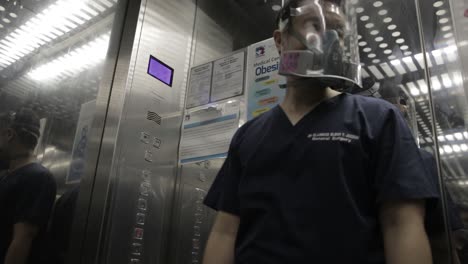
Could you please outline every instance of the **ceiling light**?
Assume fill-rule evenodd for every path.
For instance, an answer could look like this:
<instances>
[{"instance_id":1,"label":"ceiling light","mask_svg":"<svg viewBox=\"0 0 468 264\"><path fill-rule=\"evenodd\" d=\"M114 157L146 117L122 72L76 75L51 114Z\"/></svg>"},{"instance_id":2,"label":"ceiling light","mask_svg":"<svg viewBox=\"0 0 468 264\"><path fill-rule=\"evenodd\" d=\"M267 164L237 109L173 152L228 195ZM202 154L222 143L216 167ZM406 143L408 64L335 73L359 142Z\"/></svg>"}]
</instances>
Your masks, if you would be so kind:
<instances>
[{"instance_id":1,"label":"ceiling light","mask_svg":"<svg viewBox=\"0 0 468 264\"><path fill-rule=\"evenodd\" d=\"M367 68L374 74L374 76L379 80L385 79L384 78L384 77L381 72L380 72L376 66L372 65Z\"/></svg>"},{"instance_id":2,"label":"ceiling light","mask_svg":"<svg viewBox=\"0 0 468 264\"><path fill-rule=\"evenodd\" d=\"M441 75L443 84L446 88L451 88L453 84L448 74L446 73L445 73Z\"/></svg>"},{"instance_id":3,"label":"ceiling light","mask_svg":"<svg viewBox=\"0 0 468 264\"><path fill-rule=\"evenodd\" d=\"M460 146L458 145L452 145L453 150L456 152L460 152L461 150Z\"/></svg>"},{"instance_id":4,"label":"ceiling light","mask_svg":"<svg viewBox=\"0 0 468 264\"><path fill-rule=\"evenodd\" d=\"M437 8L442 6L443 5L443 1L438 1L434 3L433 6Z\"/></svg>"},{"instance_id":5,"label":"ceiling light","mask_svg":"<svg viewBox=\"0 0 468 264\"><path fill-rule=\"evenodd\" d=\"M462 151L468 151L468 146L465 144L461 144L460 146Z\"/></svg>"},{"instance_id":6,"label":"ceiling light","mask_svg":"<svg viewBox=\"0 0 468 264\"><path fill-rule=\"evenodd\" d=\"M468 132L463 132L463 134L466 140L467 138L468 140Z\"/></svg>"},{"instance_id":7,"label":"ceiling light","mask_svg":"<svg viewBox=\"0 0 468 264\"><path fill-rule=\"evenodd\" d=\"M420 89L423 94L427 94L428 92L428 87L424 79L419 79L421 80L417 80L417 83L420 88ZM425 108L427 107L422 107Z\"/></svg>"},{"instance_id":8,"label":"ceiling light","mask_svg":"<svg viewBox=\"0 0 468 264\"><path fill-rule=\"evenodd\" d=\"M358 40L362 39L362 35L358 35Z\"/></svg>"},{"instance_id":9,"label":"ceiling light","mask_svg":"<svg viewBox=\"0 0 468 264\"><path fill-rule=\"evenodd\" d=\"M454 141L454 136L452 135L445 135L446 139L449 141Z\"/></svg>"},{"instance_id":10,"label":"ceiling light","mask_svg":"<svg viewBox=\"0 0 468 264\"><path fill-rule=\"evenodd\" d=\"M371 59L376 57L376 54L372 53L370 53L369 55L368 53L368 58L372 58Z\"/></svg>"},{"instance_id":11,"label":"ceiling light","mask_svg":"<svg viewBox=\"0 0 468 264\"><path fill-rule=\"evenodd\" d=\"M379 44L379 47L383 49L387 48L388 46L388 44L386 43L383 43Z\"/></svg>"},{"instance_id":12,"label":"ceiling light","mask_svg":"<svg viewBox=\"0 0 468 264\"><path fill-rule=\"evenodd\" d=\"M378 14L382 16L383 16L389 13L388 12L388 11L384 9L383 9L379 11L378 10Z\"/></svg>"},{"instance_id":13,"label":"ceiling light","mask_svg":"<svg viewBox=\"0 0 468 264\"><path fill-rule=\"evenodd\" d=\"M460 72L458 71L452 73L453 77L453 83L458 86L458 85L462 85L463 83L463 78Z\"/></svg>"},{"instance_id":14,"label":"ceiling light","mask_svg":"<svg viewBox=\"0 0 468 264\"><path fill-rule=\"evenodd\" d=\"M364 12L364 8L360 7L359 7L357 8L356 9L356 13L360 13Z\"/></svg>"},{"instance_id":15,"label":"ceiling light","mask_svg":"<svg viewBox=\"0 0 468 264\"><path fill-rule=\"evenodd\" d=\"M431 82L432 88L436 91L440 90L441 88L441 84L438 78L436 77L438 76L432 76L431 78Z\"/></svg>"},{"instance_id":16,"label":"ceiling light","mask_svg":"<svg viewBox=\"0 0 468 264\"><path fill-rule=\"evenodd\" d=\"M453 152L452 148L450 146L446 145L444 147L444 151L449 154Z\"/></svg>"},{"instance_id":17,"label":"ceiling light","mask_svg":"<svg viewBox=\"0 0 468 264\"><path fill-rule=\"evenodd\" d=\"M390 30L394 30L398 27L394 24L392 24L387 27L389 31Z\"/></svg>"},{"instance_id":18,"label":"ceiling light","mask_svg":"<svg viewBox=\"0 0 468 264\"><path fill-rule=\"evenodd\" d=\"M358 45L362 47L367 45L367 42L363 41L359 42Z\"/></svg>"},{"instance_id":19,"label":"ceiling light","mask_svg":"<svg viewBox=\"0 0 468 264\"><path fill-rule=\"evenodd\" d=\"M420 95L420 91L416 88L412 88L411 90L410 88L410 92L413 96L417 96Z\"/></svg>"},{"instance_id":20,"label":"ceiling light","mask_svg":"<svg viewBox=\"0 0 468 264\"><path fill-rule=\"evenodd\" d=\"M371 51L372 49L368 47L367 47L363 49L363 52L367 52L366 53Z\"/></svg>"},{"instance_id":21,"label":"ceiling light","mask_svg":"<svg viewBox=\"0 0 468 264\"><path fill-rule=\"evenodd\" d=\"M391 60L395 60L396 58L396 56L395 55L392 55L388 56L388 59Z\"/></svg>"},{"instance_id":22,"label":"ceiling light","mask_svg":"<svg viewBox=\"0 0 468 264\"><path fill-rule=\"evenodd\" d=\"M443 148L440 148L439 150L440 154L444 154L444 152Z\"/></svg>"},{"instance_id":23,"label":"ceiling light","mask_svg":"<svg viewBox=\"0 0 468 264\"><path fill-rule=\"evenodd\" d=\"M375 59L371 62L374 64L376 64L380 63L380 60L379 59Z\"/></svg>"},{"instance_id":24,"label":"ceiling light","mask_svg":"<svg viewBox=\"0 0 468 264\"><path fill-rule=\"evenodd\" d=\"M375 6L373 7L380 7L384 4L380 1L375 1L373 5Z\"/></svg>"},{"instance_id":25,"label":"ceiling light","mask_svg":"<svg viewBox=\"0 0 468 264\"><path fill-rule=\"evenodd\" d=\"M376 42L380 42L384 40L384 38L380 36L378 37L376 37L375 40Z\"/></svg>"},{"instance_id":26,"label":"ceiling light","mask_svg":"<svg viewBox=\"0 0 468 264\"><path fill-rule=\"evenodd\" d=\"M447 18L441 18L439 21L439 23L443 24L449 22L449 19Z\"/></svg>"},{"instance_id":27,"label":"ceiling light","mask_svg":"<svg viewBox=\"0 0 468 264\"><path fill-rule=\"evenodd\" d=\"M389 23L392 22L392 18L391 17L387 17L383 19L384 24L385 23Z\"/></svg>"},{"instance_id":28,"label":"ceiling light","mask_svg":"<svg viewBox=\"0 0 468 264\"><path fill-rule=\"evenodd\" d=\"M401 44L405 42L406 41L402 38L400 38L395 41L397 44Z\"/></svg>"},{"instance_id":29,"label":"ceiling light","mask_svg":"<svg viewBox=\"0 0 468 264\"><path fill-rule=\"evenodd\" d=\"M436 49L431 51L433 57L437 65L441 65L444 64L444 61L442 57L442 52L438 49Z\"/></svg>"},{"instance_id":30,"label":"ceiling light","mask_svg":"<svg viewBox=\"0 0 468 264\"><path fill-rule=\"evenodd\" d=\"M405 57L402 59L405 64L410 70L412 72L417 71L417 68L413 61L412 57Z\"/></svg>"},{"instance_id":31,"label":"ceiling light","mask_svg":"<svg viewBox=\"0 0 468 264\"><path fill-rule=\"evenodd\" d=\"M446 10L438 10L436 13L437 16L441 16L446 14Z\"/></svg>"},{"instance_id":32,"label":"ceiling light","mask_svg":"<svg viewBox=\"0 0 468 264\"><path fill-rule=\"evenodd\" d=\"M373 23L369 23L364 26L367 28L373 28L374 26L374 24Z\"/></svg>"},{"instance_id":33,"label":"ceiling light","mask_svg":"<svg viewBox=\"0 0 468 264\"><path fill-rule=\"evenodd\" d=\"M5 9L1 4L0 7L0 11L5 11Z\"/></svg>"},{"instance_id":34,"label":"ceiling light","mask_svg":"<svg viewBox=\"0 0 468 264\"><path fill-rule=\"evenodd\" d=\"M438 140L441 142L444 142L445 141L445 137L443 136L438 136Z\"/></svg>"},{"instance_id":35,"label":"ceiling light","mask_svg":"<svg viewBox=\"0 0 468 264\"><path fill-rule=\"evenodd\" d=\"M2 20L3 22L8 24L8 23L12 22L7 18L3 18Z\"/></svg>"},{"instance_id":36,"label":"ceiling light","mask_svg":"<svg viewBox=\"0 0 468 264\"><path fill-rule=\"evenodd\" d=\"M379 34L379 31L377 30L373 30L369 33L372 35L376 35Z\"/></svg>"},{"instance_id":37,"label":"ceiling light","mask_svg":"<svg viewBox=\"0 0 468 264\"><path fill-rule=\"evenodd\" d=\"M33 52L42 46L46 45L82 24L100 14L89 7L90 0L83 1L69 0L58 0L39 13L32 17L13 31L0 40L0 50L7 50L11 57L17 58L12 61L8 61L3 67L9 66L16 61ZM115 1L100 0L99 3L111 8L115 3Z\"/></svg>"},{"instance_id":38,"label":"ceiling light","mask_svg":"<svg viewBox=\"0 0 468 264\"><path fill-rule=\"evenodd\" d=\"M403 45L399 48L402 50L407 50L409 47L407 45Z\"/></svg>"},{"instance_id":39,"label":"ceiling light","mask_svg":"<svg viewBox=\"0 0 468 264\"><path fill-rule=\"evenodd\" d=\"M462 133L458 133L460 132L456 133L455 132L454 137L458 140L463 140L463 136Z\"/></svg>"},{"instance_id":40,"label":"ceiling light","mask_svg":"<svg viewBox=\"0 0 468 264\"><path fill-rule=\"evenodd\" d=\"M386 50L384 50L384 54L388 54L387 55L392 53L392 50L388 49Z\"/></svg>"},{"instance_id":41,"label":"ceiling light","mask_svg":"<svg viewBox=\"0 0 468 264\"><path fill-rule=\"evenodd\" d=\"M15 18L17 18L17 15L15 13L11 12L10 14L9 12L10 17Z\"/></svg>"},{"instance_id":42,"label":"ceiling light","mask_svg":"<svg viewBox=\"0 0 468 264\"><path fill-rule=\"evenodd\" d=\"M369 16L365 15L366 16L361 16L360 19L362 21L368 21L369 20Z\"/></svg>"},{"instance_id":43,"label":"ceiling light","mask_svg":"<svg viewBox=\"0 0 468 264\"><path fill-rule=\"evenodd\" d=\"M411 56L412 54L412 52L411 51L408 51L404 52L404 55L407 56Z\"/></svg>"},{"instance_id":44,"label":"ceiling light","mask_svg":"<svg viewBox=\"0 0 468 264\"><path fill-rule=\"evenodd\" d=\"M0 26L0 28L3 28L4 27L1 23Z\"/></svg>"},{"instance_id":45,"label":"ceiling light","mask_svg":"<svg viewBox=\"0 0 468 264\"><path fill-rule=\"evenodd\" d=\"M59 79L65 77L71 73L74 74L85 70L101 62L105 59L109 42L110 33L107 33L82 46L75 49L64 55L38 67L30 71L27 75L32 79L38 81L44 81L54 79Z\"/></svg>"},{"instance_id":46,"label":"ceiling light","mask_svg":"<svg viewBox=\"0 0 468 264\"><path fill-rule=\"evenodd\" d=\"M392 36L394 37L398 37L402 34L398 31L396 31L392 33Z\"/></svg>"},{"instance_id":47,"label":"ceiling light","mask_svg":"<svg viewBox=\"0 0 468 264\"><path fill-rule=\"evenodd\" d=\"M281 10L281 6L279 5L273 5L272 8L272 10L276 12L280 10Z\"/></svg>"},{"instance_id":48,"label":"ceiling light","mask_svg":"<svg viewBox=\"0 0 468 264\"><path fill-rule=\"evenodd\" d=\"M446 31L451 30L451 26L445 26L441 28L442 31Z\"/></svg>"}]
</instances>

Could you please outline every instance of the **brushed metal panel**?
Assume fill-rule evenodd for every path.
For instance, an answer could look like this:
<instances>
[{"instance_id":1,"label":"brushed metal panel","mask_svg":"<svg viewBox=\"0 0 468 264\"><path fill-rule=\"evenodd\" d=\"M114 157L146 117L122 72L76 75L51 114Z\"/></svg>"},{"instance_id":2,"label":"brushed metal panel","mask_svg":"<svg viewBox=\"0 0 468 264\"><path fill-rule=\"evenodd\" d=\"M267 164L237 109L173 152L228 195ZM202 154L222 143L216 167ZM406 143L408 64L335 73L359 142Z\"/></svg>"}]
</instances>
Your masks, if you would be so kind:
<instances>
[{"instance_id":1,"label":"brushed metal panel","mask_svg":"<svg viewBox=\"0 0 468 264\"><path fill-rule=\"evenodd\" d=\"M118 134L113 155L108 192L101 194L107 197L108 210L102 231L104 247L98 263L129 263L133 258L141 263L163 263L166 257L167 239L169 235L168 229L174 196L174 189L178 160L178 149L182 116L183 97L185 93L192 41L192 34L195 9L194 5L190 0L178 1L149 0L143 3L140 12L139 26L141 30L138 35L132 53L135 58L130 68L120 121L115 128ZM169 87L146 73L150 54L174 68L173 86ZM149 111L160 116L160 122L146 119ZM146 211L138 208L140 199L144 199L147 204ZM143 230L143 239L135 238L135 230L139 236ZM152 145L155 137L160 140L156 147ZM143 170L149 171L152 176L143 176ZM141 218L144 213L144 225L138 223ZM152 154L150 162L147 155L149 150ZM149 138L149 142L145 144L145 138ZM148 134L142 138L142 133Z\"/></svg>"},{"instance_id":2,"label":"brushed metal panel","mask_svg":"<svg viewBox=\"0 0 468 264\"><path fill-rule=\"evenodd\" d=\"M215 178L225 159L215 159L196 163L187 164L181 165L180 181L178 185L178 192L176 201L174 205L174 209L173 221L174 225L172 237L172 248L170 261L168 263L180 264L185 263L201 263L205 246L216 214L215 211L203 205L203 200Z\"/></svg>"}]
</instances>

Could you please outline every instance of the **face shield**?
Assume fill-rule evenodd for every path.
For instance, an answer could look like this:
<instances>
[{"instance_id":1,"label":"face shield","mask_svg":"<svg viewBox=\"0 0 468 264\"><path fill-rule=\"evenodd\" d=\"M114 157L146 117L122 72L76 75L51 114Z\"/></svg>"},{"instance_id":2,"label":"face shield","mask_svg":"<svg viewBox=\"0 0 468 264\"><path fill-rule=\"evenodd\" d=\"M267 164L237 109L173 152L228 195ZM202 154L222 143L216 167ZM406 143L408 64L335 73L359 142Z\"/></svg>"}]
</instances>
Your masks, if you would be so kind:
<instances>
[{"instance_id":1,"label":"face shield","mask_svg":"<svg viewBox=\"0 0 468 264\"><path fill-rule=\"evenodd\" d=\"M279 74L287 76L295 76L301 78L315 78L323 84L340 91L356 91L361 89L361 68L359 54L357 27L357 20L354 9L358 1L353 1L355 4L342 0L340 5L326 0L310 0L301 2L303 5L286 10L279 22L279 29L288 36L282 53Z\"/></svg>"}]
</instances>

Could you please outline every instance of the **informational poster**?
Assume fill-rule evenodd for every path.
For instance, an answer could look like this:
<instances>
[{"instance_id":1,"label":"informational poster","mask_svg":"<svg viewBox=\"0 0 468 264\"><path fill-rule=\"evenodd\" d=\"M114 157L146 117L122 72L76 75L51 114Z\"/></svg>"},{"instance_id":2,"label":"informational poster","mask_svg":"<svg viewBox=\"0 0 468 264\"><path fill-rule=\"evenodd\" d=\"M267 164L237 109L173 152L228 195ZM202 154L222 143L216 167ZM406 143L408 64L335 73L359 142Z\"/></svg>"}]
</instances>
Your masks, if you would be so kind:
<instances>
[{"instance_id":1,"label":"informational poster","mask_svg":"<svg viewBox=\"0 0 468 264\"><path fill-rule=\"evenodd\" d=\"M71 162L68 173L66 179L66 184L76 183L80 181L85 169L86 150L88 145L89 136L92 123L95 111L96 101L95 100L82 104L81 108L78 122L76 130L75 135L71 157Z\"/></svg>"},{"instance_id":2,"label":"informational poster","mask_svg":"<svg viewBox=\"0 0 468 264\"><path fill-rule=\"evenodd\" d=\"M247 119L249 120L266 112L280 103L283 99L285 95L285 89L286 79L278 74L280 62L280 58L274 41L272 38L252 45L248 47L247 57L246 76L247 80L246 84L247 102Z\"/></svg>"},{"instance_id":3,"label":"informational poster","mask_svg":"<svg viewBox=\"0 0 468 264\"><path fill-rule=\"evenodd\" d=\"M188 111L185 116L183 127L180 154L181 163L196 162L211 159L225 157L228 151L229 145L232 138L239 125L239 120L240 104L238 100L233 100L226 103L210 106L200 110L192 111Z\"/></svg>"},{"instance_id":4,"label":"informational poster","mask_svg":"<svg viewBox=\"0 0 468 264\"><path fill-rule=\"evenodd\" d=\"M212 62L195 67L191 69L186 107L191 108L209 103L210 99L211 84L213 63Z\"/></svg>"},{"instance_id":5,"label":"informational poster","mask_svg":"<svg viewBox=\"0 0 468 264\"><path fill-rule=\"evenodd\" d=\"M244 51L231 55L215 61L214 64L211 97L211 102L213 102L232 97L242 94L243 90L244 78L245 52Z\"/></svg>"}]
</instances>

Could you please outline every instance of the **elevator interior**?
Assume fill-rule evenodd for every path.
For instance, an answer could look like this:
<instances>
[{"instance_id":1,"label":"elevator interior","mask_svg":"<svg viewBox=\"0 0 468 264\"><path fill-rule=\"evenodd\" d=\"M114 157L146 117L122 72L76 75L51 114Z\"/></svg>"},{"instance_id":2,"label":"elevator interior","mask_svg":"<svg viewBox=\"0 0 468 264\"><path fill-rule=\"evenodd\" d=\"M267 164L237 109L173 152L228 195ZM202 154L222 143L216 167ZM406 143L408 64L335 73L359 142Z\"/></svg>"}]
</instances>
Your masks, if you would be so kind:
<instances>
[{"instance_id":1,"label":"elevator interior","mask_svg":"<svg viewBox=\"0 0 468 264\"><path fill-rule=\"evenodd\" d=\"M51 170L57 182L59 196L79 186L80 190L68 254L70 263L201 263L203 248L215 213L200 204L223 162L223 153L206 158L184 161L184 131L188 115L193 116L202 111L232 106L238 107L237 127L252 117L249 111L249 60L253 45L272 37L276 14L284 1L278 0L143 0L139 1L95 0L78 1L68 0L0 0L0 112L24 106L32 108L42 119L42 137L36 150L38 161ZM363 80L376 96L381 87L395 87L412 108L412 127L420 147L430 152L436 157L440 171L441 190L452 198L461 217L468 215L468 107L466 89L468 58L468 2L464 0L374 1L350 0L360 4L355 10L358 21L360 54ZM209 64L215 67L217 61L243 53L241 93L190 104L190 87L194 68ZM442 246L433 248L437 263L450 263L450 248L457 248L459 233L451 231L450 222L446 218L439 221L440 229L445 231L440 239ZM152 73L149 66L150 58L170 76L170 82L157 71ZM450 210L445 202L445 212Z\"/></svg>"}]
</instances>

